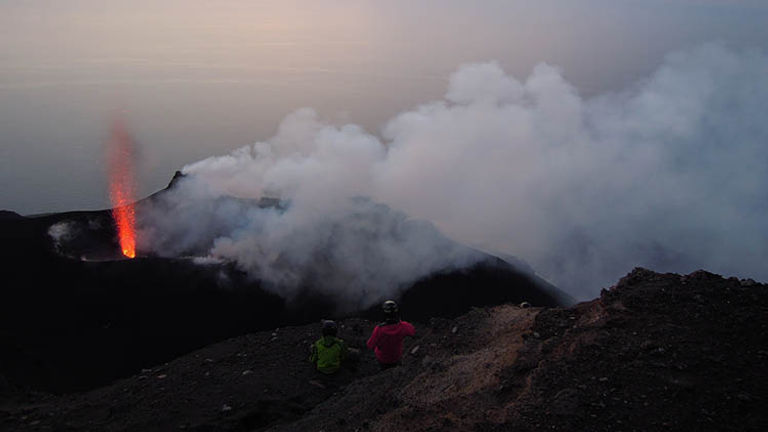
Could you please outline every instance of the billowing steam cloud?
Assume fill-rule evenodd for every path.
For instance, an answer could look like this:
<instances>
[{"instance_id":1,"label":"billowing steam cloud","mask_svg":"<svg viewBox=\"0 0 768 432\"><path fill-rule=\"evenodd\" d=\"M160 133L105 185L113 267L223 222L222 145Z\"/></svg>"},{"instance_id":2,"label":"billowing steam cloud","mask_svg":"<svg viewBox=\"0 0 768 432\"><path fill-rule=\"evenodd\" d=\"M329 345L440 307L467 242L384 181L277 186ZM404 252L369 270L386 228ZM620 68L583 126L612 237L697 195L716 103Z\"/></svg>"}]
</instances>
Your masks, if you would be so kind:
<instances>
[{"instance_id":1,"label":"billowing steam cloud","mask_svg":"<svg viewBox=\"0 0 768 432\"><path fill-rule=\"evenodd\" d=\"M387 290L441 267L471 263L475 256L470 250L451 245L429 224L405 217L428 221L452 239L492 253L513 255L528 261L537 272L578 298L590 297L636 265L685 272L698 268L768 280L768 212L768 56L761 52L733 52L717 43L671 55L653 75L625 91L583 99L555 67L541 63L523 83L506 74L494 63L464 65L452 77L445 98L397 115L384 127L381 139L352 124L339 127L323 123L311 109L302 109L286 117L274 138L184 167L187 179L143 217L145 248L172 255L202 249L211 256L235 260L244 268L288 287L321 257L336 266L339 272L318 277L344 280L345 291ZM267 197L280 197L285 206L258 206L252 201Z\"/></svg>"}]
</instances>

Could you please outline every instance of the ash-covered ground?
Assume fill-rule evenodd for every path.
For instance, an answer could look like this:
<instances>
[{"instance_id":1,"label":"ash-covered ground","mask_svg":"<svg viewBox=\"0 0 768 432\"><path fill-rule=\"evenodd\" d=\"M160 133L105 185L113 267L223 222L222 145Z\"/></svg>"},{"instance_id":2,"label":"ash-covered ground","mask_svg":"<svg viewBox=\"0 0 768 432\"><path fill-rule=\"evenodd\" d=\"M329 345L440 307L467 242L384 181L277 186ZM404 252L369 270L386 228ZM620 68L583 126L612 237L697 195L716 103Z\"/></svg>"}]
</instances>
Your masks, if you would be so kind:
<instances>
[{"instance_id":1,"label":"ash-covered ground","mask_svg":"<svg viewBox=\"0 0 768 432\"><path fill-rule=\"evenodd\" d=\"M380 372L371 353L362 347L375 322L356 318L341 320L340 336L361 352L358 358L333 377L320 376L307 361L307 347L318 335L318 324L276 328L230 339L141 371L132 376L91 391L57 396L5 386L0 411L0 426L3 430L206 431L442 431L447 430L470 431L640 431L701 430L764 431L768 426L768 417L764 409L768 396L768 320L768 287L749 280L727 279L702 271L685 276L636 269L596 299L567 308L520 308L514 304L477 308L457 318L416 322L417 336L407 342L403 366Z\"/></svg>"}]
</instances>

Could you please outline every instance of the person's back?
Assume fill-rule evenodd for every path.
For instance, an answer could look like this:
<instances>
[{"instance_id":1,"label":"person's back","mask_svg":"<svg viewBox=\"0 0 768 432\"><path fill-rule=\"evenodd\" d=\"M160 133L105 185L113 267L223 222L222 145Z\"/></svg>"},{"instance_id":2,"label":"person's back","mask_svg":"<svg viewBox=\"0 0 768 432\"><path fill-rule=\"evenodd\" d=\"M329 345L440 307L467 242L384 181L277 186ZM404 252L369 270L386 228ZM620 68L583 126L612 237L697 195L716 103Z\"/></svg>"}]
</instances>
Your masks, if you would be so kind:
<instances>
[{"instance_id":1,"label":"person's back","mask_svg":"<svg viewBox=\"0 0 768 432\"><path fill-rule=\"evenodd\" d=\"M341 363L347 355L348 350L344 341L336 336L337 325L332 321L323 321L323 336L312 345L312 351L310 357L310 361L316 364L317 371L327 374L332 374L336 372L340 369Z\"/></svg>"},{"instance_id":2,"label":"person's back","mask_svg":"<svg viewBox=\"0 0 768 432\"><path fill-rule=\"evenodd\" d=\"M414 336L415 330L413 325L405 321L401 321L397 315L397 305L391 300L384 303L384 310L387 317L385 322L376 326L371 336L367 342L368 348L373 349L377 359L382 367L387 367L397 365L400 361L403 351L403 341L406 336Z\"/></svg>"}]
</instances>

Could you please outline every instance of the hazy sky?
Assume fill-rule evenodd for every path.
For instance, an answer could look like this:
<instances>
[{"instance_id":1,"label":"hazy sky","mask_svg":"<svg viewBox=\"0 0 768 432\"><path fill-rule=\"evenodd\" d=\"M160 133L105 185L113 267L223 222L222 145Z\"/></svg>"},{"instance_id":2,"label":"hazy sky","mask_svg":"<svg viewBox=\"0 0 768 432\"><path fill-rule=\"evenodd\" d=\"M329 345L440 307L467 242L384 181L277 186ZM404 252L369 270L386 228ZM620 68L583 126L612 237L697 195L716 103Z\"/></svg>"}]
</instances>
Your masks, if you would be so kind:
<instances>
[{"instance_id":1,"label":"hazy sky","mask_svg":"<svg viewBox=\"0 0 768 432\"><path fill-rule=\"evenodd\" d=\"M77 0L0 0L0 207L24 214L108 207L104 146L113 112L122 111L141 148L139 189L143 195L164 187L176 170L187 164L271 137L284 116L300 107L313 107L321 118L332 123L354 122L376 135L387 120L404 110L443 96L451 73L464 63L495 60L507 73L524 80L541 61L558 66L567 80L585 97L626 88L656 70L668 52L688 49L710 41L720 41L735 49L754 48L765 51L768 47L768 2L761 0L548 0L526 1L393 0L381 1L341 0L183 0L149 1Z\"/></svg>"}]
</instances>

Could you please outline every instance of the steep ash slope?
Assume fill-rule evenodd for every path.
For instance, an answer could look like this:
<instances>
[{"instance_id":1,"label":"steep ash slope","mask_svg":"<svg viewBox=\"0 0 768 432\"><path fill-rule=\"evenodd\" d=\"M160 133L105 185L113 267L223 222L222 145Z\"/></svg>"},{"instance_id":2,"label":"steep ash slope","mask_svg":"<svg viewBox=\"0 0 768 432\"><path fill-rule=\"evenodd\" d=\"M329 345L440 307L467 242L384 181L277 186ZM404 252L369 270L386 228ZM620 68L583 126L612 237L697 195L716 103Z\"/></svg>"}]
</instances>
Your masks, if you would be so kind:
<instances>
[{"instance_id":1,"label":"steep ash slope","mask_svg":"<svg viewBox=\"0 0 768 432\"><path fill-rule=\"evenodd\" d=\"M54 397L26 393L7 398L0 411L0 428L11 430L98 430L295 431L318 430L332 431L447 430L471 431L542 430L637 431L706 430L763 431L768 423L763 407L768 397L768 372L764 367L768 354L768 287L748 280L726 279L701 271L685 276L636 269L597 299L570 308L524 309L511 305L475 309L457 319L435 319L417 325L418 335L407 343L403 366L380 372L368 350L335 377L318 376L306 362L306 346L316 337L317 325L283 328L227 340L98 390L76 395ZM341 335L354 347L361 347L374 323L351 318L342 322Z\"/></svg>"}]
</instances>

